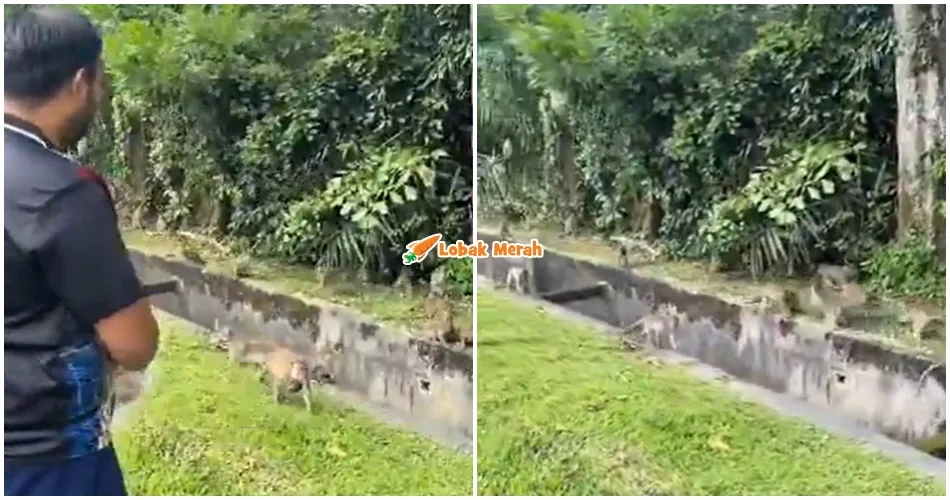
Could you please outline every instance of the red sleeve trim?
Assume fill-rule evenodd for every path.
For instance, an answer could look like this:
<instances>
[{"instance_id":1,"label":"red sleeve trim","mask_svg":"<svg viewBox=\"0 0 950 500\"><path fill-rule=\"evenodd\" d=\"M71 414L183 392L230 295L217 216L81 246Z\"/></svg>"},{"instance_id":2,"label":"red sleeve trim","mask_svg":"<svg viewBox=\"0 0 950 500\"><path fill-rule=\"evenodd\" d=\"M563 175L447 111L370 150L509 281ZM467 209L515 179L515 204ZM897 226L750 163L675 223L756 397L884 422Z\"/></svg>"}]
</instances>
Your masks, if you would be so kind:
<instances>
[{"instance_id":1,"label":"red sleeve trim","mask_svg":"<svg viewBox=\"0 0 950 500\"><path fill-rule=\"evenodd\" d=\"M114 203L109 186L105 179L89 166L81 166L78 170L79 178L86 180L90 180L97 183L105 192L110 203L114 207Z\"/></svg>"}]
</instances>

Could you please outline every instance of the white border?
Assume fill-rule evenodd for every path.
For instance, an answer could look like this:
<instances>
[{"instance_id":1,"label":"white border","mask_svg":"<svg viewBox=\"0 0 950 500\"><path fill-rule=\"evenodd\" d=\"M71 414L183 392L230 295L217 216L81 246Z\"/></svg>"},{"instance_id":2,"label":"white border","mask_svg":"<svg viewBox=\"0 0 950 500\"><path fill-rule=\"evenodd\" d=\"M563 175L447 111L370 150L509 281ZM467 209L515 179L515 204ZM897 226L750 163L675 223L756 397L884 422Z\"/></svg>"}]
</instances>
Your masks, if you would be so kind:
<instances>
[{"instance_id":1,"label":"white border","mask_svg":"<svg viewBox=\"0 0 950 500\"><path fill-rule=\"evenodd\" d=\"M472 80L473 84L472 93L473 108L472 119L472 142L471 146L473 175L473 203L472 207L473 225L473 234L477 234L476 217L477 211L474 197L477 193L476 184L477 175L475 146L476 144L474 139L476 131L475 109L476 93L474 86L476 80L474 71L476 52L474 31L476 22L476 11L475 4L471 2L411 2L418 4L466 4L471 6L472 48ZM475 383L477 379L477 341L473 345L473 438L472 467L472 497L476 492L476 479L477 475L475 465L477 432L474 426L477 421L476 416L476 390ZM361 4L365 5L378 4L405 4L410 2L401 1L377 2L360 2L330 1L323 4ZM474 304L476 290L475 281L477 276L473 265L473 337L477 339L476 322L477 309ZM151 2L133 1L126 4L199 4L200 2L193 1L171 2ZM206 497L192 496L180 496L184 498L227 498L220 495L210 495ZM65 1L58 5L77 5L81 2L73 1ZM328 496L324 498L349 498L349 496ZM86 2L90 4L112 4L105 2ZM278 498L274 496L258 496L253 498ZM2 151L4 138L0 138L0 151ZM377 497L380 498L398 498L391 495ZM442 472L452 474L456 471L447 470ZM303 4L317 4L314 2L299 2ZM3 291L0 289L0 302L3 297ZM0 82L3 82L3 75L0 71ZM477 265L477 259L473 259L473 264ZM414 498L425 498L416 494ZM436 498L451 498L448 496L442 496ZM83 498L74 496L68 497L64 498ZM4 361L0 360L0 368ZM277 4L279 2L264 2ZM0 270L0 277L4 272ZM149 498L163 498L154 496ZM134 496L134 491L129 493ZM248 2L235 2L239 3L250 3ZM4 182L0 180L0 186ZM383 474L387 471L379 471ZM4 472L0 472L1 478Z\"/></svg>"},{"instance_id":2,"label":"white border","mask_svg":"<svg viewBox=\"0 0 950 500\"><path fill-rule=\"evenodd\" d=\"M498 4L519 3L508 1L496 2L413 2L423 4L468 4L472 6L472 49L473 53L472 64L472 137L473 199L473 233L477 234L478 229L477 220L478 207L477 194L477 187L478 179L477 172L477 92L477 6L483 4ZM477 362L478 339L477 330L478 305L477 296L477 273L478 259L474 259L473 266L473 335L475 340L473 348L473 456L473 495L477 495L477 379L478 375ZM152 4L175 3L187 4L198 3L193 1L173 2L148 2L134 1L127 4ZM327 1L322 3L329 4L372 4L368 2ZM377 4L410 3L404 1L395 2L373 2ZM552 1L549 4L569 4L574 2ZM80 3L73 1L66 1L61 4L71 5ZM803 4L808 2L793 1L785 3L792 4ZM883 2L842 2L846 3L885 3ZM3 139L0 137L0 150L3 150ZM950 297L950 280L946 288ZM2 301L4 292L0 289L0 301ZM87 2L93 4L104 4L107 2ZM727 3L725 2L699 2L703 3ZM0 83L4 80L0 71ZM671 3L685 3L687 2L673 1ZM627 3L625 2L603 2L607 3ZM950 112L946 116L950 122ZM950 229L949 222L946 229ZM4 272L0 270L0 277ZM0 360L0 367L4 362ZM5 209L0 208L0 213ZM0 186L4 181L0 180Z\"/></svg>"},{"instance_id":3,"label":"white border","mask_svg":"<svg viewBox=\"0 0 950 500\"><path fill-rule=\"evenodd\" d=\"M478 202L477 135L477 109L478 104L477 91L477 3L470 4L472 48L472 57L471 61L472 71L471 97L472 105L471 143L470 147L472 167L472 239L471 244L476 243L478 238L477 213ZM472 259L472 324L473 344L472 351L473 365L472 388L472 450L472 496L478 496L478 475L478 448L477 444L478 436L477 420L478 412L478 336L477 331L478 319L478 288L477 284L479 259Z\"/></svg>"}]
</instances>

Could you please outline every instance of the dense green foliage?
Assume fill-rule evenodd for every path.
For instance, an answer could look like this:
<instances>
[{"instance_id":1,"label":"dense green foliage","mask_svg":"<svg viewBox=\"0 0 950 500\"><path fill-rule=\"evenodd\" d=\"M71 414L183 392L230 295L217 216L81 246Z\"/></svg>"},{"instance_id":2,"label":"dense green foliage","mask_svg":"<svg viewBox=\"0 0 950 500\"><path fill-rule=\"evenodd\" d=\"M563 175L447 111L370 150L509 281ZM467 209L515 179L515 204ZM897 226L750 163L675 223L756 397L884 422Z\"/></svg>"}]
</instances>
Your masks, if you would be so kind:
<instances>
[{"instance_id":1,"label":"dense green foliage","mask_svg":"<svg viewBox=\"0 0 950 500\"><path fill-rule=\"evenodd\" d=\"M875 249L868 260L863 263L863 269L874 292L889 295L945 300L946 294L946 262L941 262L926 242L926 238L921 233L915 233L909 238Z\"/></svg>"},{"instance_id":2,"label":"dense green foliage","mask_svg":"<svg viewBox=\"0 0 950 500\"><path fill-rule=\"evenodd\" d=\"M753 274L806 272L815 262L861 263L895 234L896 150L895 42L891 6L613 5L609 6L484 6L479 9L478 135L480 210L490 217L521 218L531 206L529 222L565 222L576 216L579 227L605 234L634 232L661 239L674 257L707 258L725 269L741 269Z\"/></svg>"},{"instance_id":3,"label":"dense green foliage","mask_svg":"<svg viewBox=\"0 0 950 500\"><path fill-rule=\"evenodd\" d=\"M244 242L250 252L277 256L296 263L359 269L369 276L395 278L405 243L439 230L449 239L468 239L471 232L471 23L468 5L418 6L87 5L83 7L102 28L106 42L105 58L111 85L111 100L83 154L98 167L108 172L117 184L118 197L131 225L203 229Z\"/></svg>"},{"instance_id":4,"label":"dense green foliage","mask_svg":"<svg viewBox=\"0 0 950 500\"><path fill-rule=\"evenodd\" d=\"M446 281L450 283L452 288L451 292L458 296L462 296L471 295L474 288L474 263L473 259L466 258L462 259L456 259L452 258L445 264L446 270Z\"/></svg>"}]
</instances>

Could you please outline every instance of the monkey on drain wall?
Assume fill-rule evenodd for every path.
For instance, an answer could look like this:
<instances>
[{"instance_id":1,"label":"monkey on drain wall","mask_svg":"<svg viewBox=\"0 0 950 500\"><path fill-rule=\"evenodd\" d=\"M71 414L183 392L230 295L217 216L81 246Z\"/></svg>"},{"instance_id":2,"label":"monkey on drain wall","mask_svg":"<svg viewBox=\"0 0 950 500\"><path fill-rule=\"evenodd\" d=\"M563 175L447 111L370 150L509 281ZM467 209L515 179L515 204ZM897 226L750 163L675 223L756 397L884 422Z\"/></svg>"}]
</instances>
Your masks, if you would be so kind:
<instances>
[{"instance_id":1,"label":"monkey on drain wall","mask_svg":"<svg viewBox=\"0 0 950 500\"><path fill-rule=\"evenodd\" d=\"M424 303L425 331L426 338L430 340L442 342L446 344L457 344L460 340L459 333L454 320L455 313L453 303L445 297L435 295L431 295L426 298Z\"/></svg>"},{"instance_id":2,"label":"monkey on drain wall","mask_svg":"<svg viewBox=\"0 0 950 500\"><path fill-rule=\"evenodd\" d=\"M684 313L679 312L673 304L660 304L655 312L648 314L622 330L620 337L621 347L625 350L635 350L644 345L663 348L662 340L664 337L668 338L670 346L673 350L677 349L675 334L678 328L689 320Z\"/></svg>"},{"instance_id":3,"label":"monkey on drain wall","mask_svg":"<svg viewBox=\"0 0 950 500\"><path fill-rule=\"evenodd\" d=\"M457 312L455 305L446 294L445 275L443 270L440 268L431 274L429 293L424 302L425 336L428 340L439 342L449 345L461 344L470 347L473 343L472 328L458 325L455 320Z\"/></svg>"},{"instance_id":4,"label":"monkey on drain wall","mask_svg":"<svg viewBox=\"0 0 950 500\"><path fill-rule=\"evenodd\" d=\"M512 265L507 271L505 281L505 289L509 291L514 291L522 295L528 295L530 292L530 276L529 271L525 267Z\"/></svg>"}]
</instances>

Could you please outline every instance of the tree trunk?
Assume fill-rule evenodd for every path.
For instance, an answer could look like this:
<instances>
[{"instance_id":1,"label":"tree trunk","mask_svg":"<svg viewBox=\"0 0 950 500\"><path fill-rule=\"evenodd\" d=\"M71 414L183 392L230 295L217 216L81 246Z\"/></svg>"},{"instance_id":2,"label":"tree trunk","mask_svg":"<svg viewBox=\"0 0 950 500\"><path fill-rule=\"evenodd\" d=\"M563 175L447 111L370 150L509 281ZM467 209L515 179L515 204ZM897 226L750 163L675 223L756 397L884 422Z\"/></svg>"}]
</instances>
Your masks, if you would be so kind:
<instances>
[{"instance_id":1,"label":"tree trunk","mask_svg":"<svg viewBox=\"0 0 950 500\"><path fill-rule=\"evenodd\" d=\"M561 177L561 190L563 198L564 216L562 228L565 234L574 234L577 229L577 222L579 208L578 193L579 188L578 184L579 178L574 144L575 140L573 127L571 121L571 99L569 93L558 91L550 91L553 116L556 128L556 161Z\"/></svg>"},{"instance_id":2,"label":"tree trunk","mask_svg":"<svg viewBox=\"0 0 950 500\"><path fill-rule=\"evenodd\" d=\"M146 187L147 165L147 154L144 133L144 124L137 112L132 112L128 119L128 128L126 135L124 156L125 162L129 169L128 186L130 190L128 194L129 205L132 211L131 222L135 227L142 227L149 224L145 221L152 218L148 208Z\"/></svg>"},{"instance_id":3,"label":"tree trunk","mask_svg":"<svg viewBox=\"0 0 950 500\"><path fill-rule=\"evenodd\" d=\"M943 223L936 209L940 194L935 177L935 163L940 156L945 154L945 5L902 5L894 4L894 15L898 44L896 63L896 91L898 102L898 237L903 238L915 230L923 231L933 243L942 238Z\"/></svg>"},{"instance_id":4,"label":"tree trunk","mask_svg":"<svg viewBox=\"0 0 950 500\"><path fill-rule=\"evenodd\" d=\"M557 194L558 188L557 182L559 177L557 172L559 168L558 157L558 129L556 116L552 103L553 99L551 92L546 92L539 100L538 105L541 118L541 129L543 136L543 141L539 166L542 173L542 192L545 197L542 201L541 207L541 213L546 217L554 213L563 206ZM526 180L530 181L530 175Z\"/></svg>"},{"instance_id":5,"label":"tree trunk","mask_svg":"<svg viewBox=\"0 0 950 500\"><path fill-rule=\"evenodd\" d=\"M574 139L573 128L566 116L563 121L559 119L558 145L558 161L560 165L563 185L563 192L565 203L565 216L563 229L566 234L574 234L577 228L578 206L578 176L574 145Z\"/></svg>"}]
</instances>

